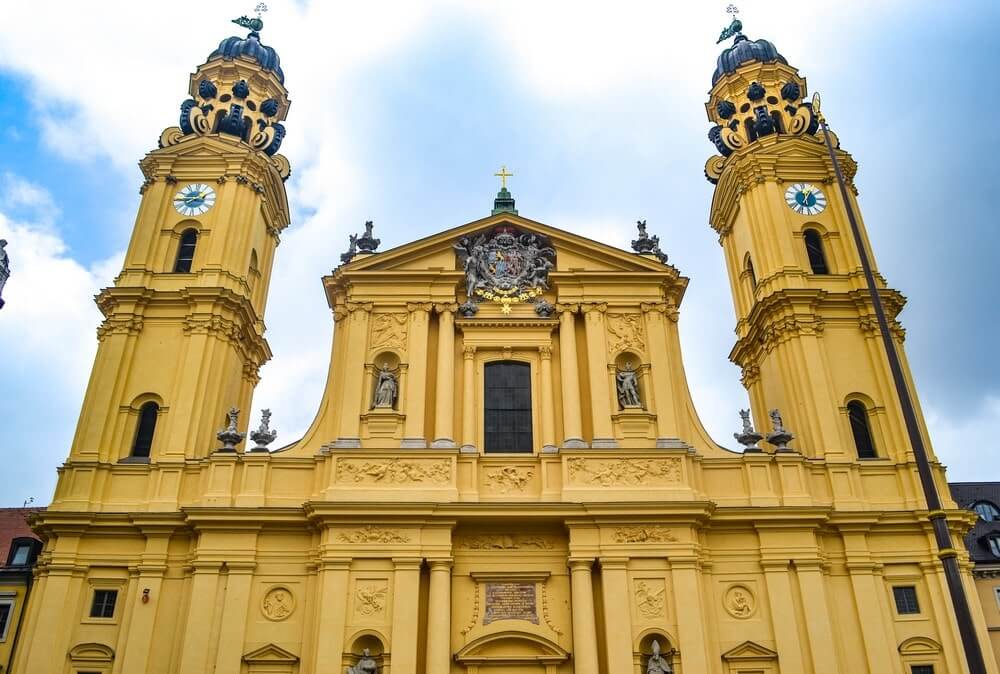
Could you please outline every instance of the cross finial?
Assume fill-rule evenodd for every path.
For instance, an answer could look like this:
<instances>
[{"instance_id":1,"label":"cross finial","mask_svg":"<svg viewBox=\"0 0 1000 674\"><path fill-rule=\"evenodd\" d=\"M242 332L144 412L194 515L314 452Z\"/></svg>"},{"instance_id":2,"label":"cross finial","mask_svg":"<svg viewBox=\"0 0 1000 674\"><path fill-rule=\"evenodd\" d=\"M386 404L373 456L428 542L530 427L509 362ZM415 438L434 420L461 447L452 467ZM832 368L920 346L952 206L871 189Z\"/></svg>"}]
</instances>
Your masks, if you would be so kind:
<instances>
[{"instance_id":1,"label":"cross finial","mask_svg":"<svg viewBox=\"0 0 1000 674\"><path fill-rule=\"evenodd\" d=\"M506 179L513 176L514 174L507 172L506 166L502 164L500 171L494 174L496 176L501 178L502 184L502 188L505 189L506 187Z\"/></svg>"},{"instance_id":2,"label":"cross finial","mask_svg":"<svg viewBox=\"0 0 1000 674\"><path fill-rule=\"evenodd\" d=\"M260 19L262 14L263 13L268 11L268 8L265 2L261 2L256 5L255 10L258 19ZM729 6L732 7L732 5Z\"/></svg>"},{"instance_id":3,"label":"cross finial","mask_svg":"<svg viewBox=\"0 0 1000 674\"><path fill-rule=\"evenodd\" d=\"M723 30L717 42L717 44L731 37L740 36L742 29L742 23L738 17L739 11L738 7L733 4L729 4L725 11L733 17L729 26Z\"/></svg>"},{"instance_id":4,"label":"cross finial","mask_svg":"<svg viewBox=\"0 0 1000 674\"><path fill-rule=\"evenodd\" d=\"M733 4L729 4L726 9L726 12L733 15L735 19L739 13L739 8Z\"/></svg>"}]
</instances>

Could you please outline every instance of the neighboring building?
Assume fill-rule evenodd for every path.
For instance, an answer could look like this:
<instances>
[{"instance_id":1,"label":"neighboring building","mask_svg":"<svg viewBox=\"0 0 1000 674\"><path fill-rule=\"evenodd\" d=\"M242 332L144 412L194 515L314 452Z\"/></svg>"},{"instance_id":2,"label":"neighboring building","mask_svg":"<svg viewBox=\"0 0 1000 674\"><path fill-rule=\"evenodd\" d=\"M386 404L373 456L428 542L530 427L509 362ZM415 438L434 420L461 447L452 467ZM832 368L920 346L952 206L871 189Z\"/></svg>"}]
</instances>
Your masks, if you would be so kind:
<instances>
[{"instance_id":1,"label":"neighboring building","mask_svg":"<svg viewBox=\"0 0 1000 674\"><path fill-rule=\"evenodd\" d=\"M957 482L949 484L952 496L958 505L976 513L977 519L974 526L964 538L973 567L972 572L992 645L994 657L1000 662L1000 482Z\"/></svg>"},{"instance_id":2,"label":"neighboring building","mask_svg":"<svg viewBox=\"0 0 1000 674\"><path fill-rule=\"evenodd\" d=\"M26 519L32 514L40 511L36 508L0 508L0 674L5 674L10 671L10 665L17 646L22 616L31 590L34 566L42 546L41 542L31 529Z\"/></svg>"},{"instance_id":3,"label":"neighboring building","mask_svg":"<svg viewBox=\"0 0 1000 674\"><path fill-rule=\"evenodd\" d=\"M277 153L289 102L276 52L260 43L258 24L248 37L228 37L193 74L180 121L142 161L142 199L122 272L96 299L106 319L78 426L51 505L36 521L46 540L16 662L19 673L343 674L346 667L389 674L628 674L671 671L687 674L956 674L964 670L961 644L913 457L852 237L841 192L802 78L769 42L738 36L719 58L707 104L717 155L705 169L716 188L708 218L723 247L728 274L735 306L737 340L730 357L741 367L754 412L739 435L746 452L728 450L710 439L693 408L681 357L678 322L687 281L642 226L629 252L520 216L504 183L488 216L379 253L370 224L323 283L335 325L327 385L314 422L303 437L271 453L268 420L244 442L249 420L229 408L249 409L260 366L270 357L262 320L280 235L290 221L285 185L290 163ZM895 339L902 350L901 293L883 287ZM964 534L972 519L943 495L954 536ZM838 149L851 188L857 164ZM984 618L976 606L971 620L987 643Z\"/></svg>"}]
</instances>

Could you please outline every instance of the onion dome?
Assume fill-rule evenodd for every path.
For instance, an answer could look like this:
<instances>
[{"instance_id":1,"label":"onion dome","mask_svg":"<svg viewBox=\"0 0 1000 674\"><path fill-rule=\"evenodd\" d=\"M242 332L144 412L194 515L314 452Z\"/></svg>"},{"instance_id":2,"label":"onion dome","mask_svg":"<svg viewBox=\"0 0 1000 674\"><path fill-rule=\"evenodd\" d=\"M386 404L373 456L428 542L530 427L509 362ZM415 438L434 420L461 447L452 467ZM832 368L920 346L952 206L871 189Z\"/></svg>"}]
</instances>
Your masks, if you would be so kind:
<instances>
[{"instance_id":1,"label":"onion dome","mask_svg":"<svg viewBox=\"0 0 1000 674\"><path fill-rule=\"evenodd\" d=\"M765 39L751 40L741 34L736 34L734 43L720 54L717 61L717 67L712 77L713 86L725 75L734 73L743 64L754 61L764 63L780 62L787 65L786 59L779 53L774 45Z\"/></svg>"},{"instance_id":2,"label":"onion dome","mask_svg":"<svg viewBox=\"0 0 1000 674\"><path fill-rule=\"evenodd\" d=\"M262 45L258 32L254 29L246 38L235 36L229 37L222 41L217 49L209 55L208 60L220 57L227 60L231 60L238 57L254 59L263 70L274 72L280 82L284 84L284 76L280 64L280 60L274 48Z\"/></svg>"}]
</instances>

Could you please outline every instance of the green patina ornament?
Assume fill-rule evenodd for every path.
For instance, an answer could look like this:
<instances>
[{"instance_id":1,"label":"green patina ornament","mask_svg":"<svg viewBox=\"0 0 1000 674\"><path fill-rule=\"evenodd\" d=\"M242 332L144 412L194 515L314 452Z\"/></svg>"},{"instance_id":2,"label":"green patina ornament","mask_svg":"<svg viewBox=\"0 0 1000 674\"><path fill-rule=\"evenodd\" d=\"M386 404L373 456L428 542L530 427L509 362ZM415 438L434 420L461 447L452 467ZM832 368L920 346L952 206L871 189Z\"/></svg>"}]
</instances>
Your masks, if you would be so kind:
<instances>
[{"instance_id":1,"label":"green patina ornament","mask_svg":"<svg viewBox=\"0 0 1000 674\"><path fill-rule=\"evenodd\" d=\"M263 27L263 21L259 18L250 18L246 16L242 16L232 20L232 22L244 28L246 28L254 32L260 31Z\"/></svg>"},{"instance_id":2,"label":"green patina ornament","mask_svg":"<svg viewBox=\"0 0 1000 674\"><path fill-rule=\"evenodd\" d=\"M722 31L717 41L717 44L731 37L741 34L742 30L742 23L738 17L739 10L735 5L731 4L727 7L726 12L734 16L729 26Z\"/></svg>"}]
</instances>

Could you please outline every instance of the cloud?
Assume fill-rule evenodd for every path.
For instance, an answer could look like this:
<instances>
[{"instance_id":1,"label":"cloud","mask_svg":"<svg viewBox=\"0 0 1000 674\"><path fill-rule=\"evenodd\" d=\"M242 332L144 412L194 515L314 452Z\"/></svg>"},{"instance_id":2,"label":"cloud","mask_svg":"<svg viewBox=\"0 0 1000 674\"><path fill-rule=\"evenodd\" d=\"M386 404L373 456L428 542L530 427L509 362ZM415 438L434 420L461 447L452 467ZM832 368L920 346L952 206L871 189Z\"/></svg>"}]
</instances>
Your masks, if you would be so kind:
<instances>
[{"instance_id":1,"label":"cloud","mask_svg":"<svg viewBox=\"0 0 1000 674\"><path fill-rule=\"evenodd\" d=\"M992 457L992 447L996 445L997 431L1000 426L1000 393L990 393L980 399L979 404L968 410L967 414L960 416L946 414L931 403L925 402L924 407L925 416L937 458L948 467L948 481L977 481L995 479L995 461Z\"/></svg>"}]
</instances>

